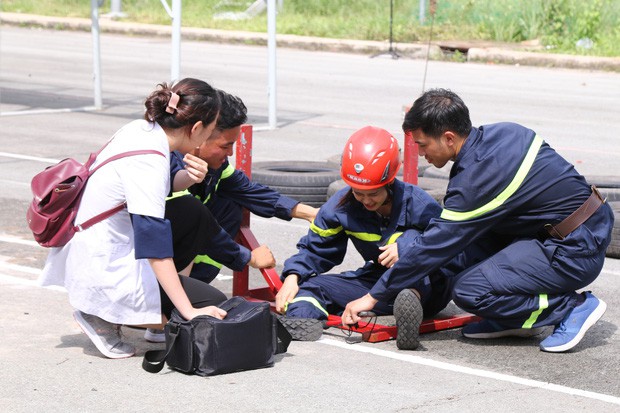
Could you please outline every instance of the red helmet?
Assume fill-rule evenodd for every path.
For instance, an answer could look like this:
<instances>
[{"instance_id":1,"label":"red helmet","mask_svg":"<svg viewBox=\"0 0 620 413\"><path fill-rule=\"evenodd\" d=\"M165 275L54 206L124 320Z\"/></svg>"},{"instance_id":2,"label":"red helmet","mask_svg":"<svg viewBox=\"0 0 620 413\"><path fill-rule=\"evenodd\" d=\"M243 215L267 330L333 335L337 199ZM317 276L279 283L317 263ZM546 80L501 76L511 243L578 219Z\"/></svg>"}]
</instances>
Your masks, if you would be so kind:
<instances>
[{"instance_id":1,"label":"red helmet","mask_svg":"<svg viewBox=\"0 0 620 413\"><path fill-rule=\"evenodd\" d=\"M398 142L388 131L377 127L367 126L355 132L348 140L342 156L341 171L341 177L348 185L355 189L366 190L379 188L393 181L401 165Z\"/></svg>"}]
</instances>

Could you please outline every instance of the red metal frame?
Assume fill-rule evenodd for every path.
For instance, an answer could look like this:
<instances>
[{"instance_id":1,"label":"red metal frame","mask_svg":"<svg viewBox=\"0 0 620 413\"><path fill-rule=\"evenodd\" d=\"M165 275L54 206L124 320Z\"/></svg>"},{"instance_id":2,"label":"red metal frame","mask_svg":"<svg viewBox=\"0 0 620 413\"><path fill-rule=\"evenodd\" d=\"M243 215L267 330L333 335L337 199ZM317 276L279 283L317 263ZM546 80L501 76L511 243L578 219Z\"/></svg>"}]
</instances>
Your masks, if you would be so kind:
<instances>
[{"instance_id":1,"label":"red metal frame","mask_svg":"<svg viewBox=\"0 0 620 413\"><path fill-rule=\"evenodd\" d=\"M279 275L274 269L261 269L260 271L269 286L260 288L249 289L249 268L245 267L242 271L233 271L233 287L232 292L233 296L244 296L250 300L275 301L275 296L282 285ZM242 171L251 179L252 149L252 125L243 125L236 145L236 168ZM420 328L420 333L428 333L462 326L479 318L471 314L466 313L447 317L424 320ZM417 146L411 137L406 135L404 147L403 166L403 180L417 185L418 169L418 151ZM384 341L396 338L397 326L389 326L371 323L365 326L351 329L355 332L361 334L363 341L372 342ZM260 245L250 229L250 212L244 209L240 231L236 239L238 243L252 250ZM327 326L343 328L340 317L335 315L329 315Z\"/></svg>"}]
</instances>

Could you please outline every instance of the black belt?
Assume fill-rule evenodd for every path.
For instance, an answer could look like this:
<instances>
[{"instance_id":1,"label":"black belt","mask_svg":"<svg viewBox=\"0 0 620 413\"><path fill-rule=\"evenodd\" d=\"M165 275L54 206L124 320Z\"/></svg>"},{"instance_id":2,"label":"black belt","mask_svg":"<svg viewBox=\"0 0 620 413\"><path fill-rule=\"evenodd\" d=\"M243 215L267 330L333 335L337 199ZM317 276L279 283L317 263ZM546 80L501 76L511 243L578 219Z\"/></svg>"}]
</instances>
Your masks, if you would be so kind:
<instances>
[{"instance_id":1,"label":"black belt","mask_svg":"<svg viewBox=\"0 0 620 413\"><path fill-rule=\"evenodd\" d=\"M555 225L545 224L544 228L552 238L556 238L562 240L569 234L591 217L605 201L595 186L591 185L592 193L588 199L575 211L561 222Z\"/></svg>"}]
</instances>

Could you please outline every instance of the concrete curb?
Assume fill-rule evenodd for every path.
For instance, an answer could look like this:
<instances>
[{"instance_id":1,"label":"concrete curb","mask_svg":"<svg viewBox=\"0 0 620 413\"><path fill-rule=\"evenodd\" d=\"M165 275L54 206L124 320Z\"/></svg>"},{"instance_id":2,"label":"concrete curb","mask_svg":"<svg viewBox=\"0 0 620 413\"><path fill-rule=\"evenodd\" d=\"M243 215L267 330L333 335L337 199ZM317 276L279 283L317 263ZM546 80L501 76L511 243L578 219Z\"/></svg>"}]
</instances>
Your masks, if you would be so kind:
<instances>
[{"instance_id":1,"label":"concrete curb","mask_svg":"<svg viewBox=\"0 0 620 413\"><path fill-rule=\"evenodd\" d=\"M537 53L492 47L472 47L467 50L467 61L474 62L529 65L535 66L614 71L620 72L620 58ZM278 46L298 49L365 54L379 54L387 51L389 46L388 42L325 38L278 34L277 38ZM50 29L91 31L91 19L43 16L15 13L0 13L0 23L9 25L39 27ZM181 34L184 39L238 44L267 45L267 34L263 33L184 27ZM171 36L171 26L114 21L102 16L99 23L101 32L122 34L151 36ZM440 47L432 44L429 51L426 44L416 43L394 43L393 47L403 57L418 59L426 58L427 53L432 60L445 60L446 58Z\"/></svg>"}]
</instances>

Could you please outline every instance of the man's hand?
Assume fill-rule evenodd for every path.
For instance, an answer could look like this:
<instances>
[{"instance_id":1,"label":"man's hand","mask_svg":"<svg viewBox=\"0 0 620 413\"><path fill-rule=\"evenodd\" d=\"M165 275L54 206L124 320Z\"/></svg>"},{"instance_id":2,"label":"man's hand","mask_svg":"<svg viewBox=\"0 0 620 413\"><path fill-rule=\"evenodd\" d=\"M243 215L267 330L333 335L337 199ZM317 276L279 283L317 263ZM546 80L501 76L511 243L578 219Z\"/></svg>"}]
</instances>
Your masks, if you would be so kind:
<instances>
[{"instance_id":1,"label":"man's hand","mask_svg":"<svg viewBox=\"0 0 620 413\"><path fill-rule=\"evenodd\" d=\"M398 247L397 243L391 243L393 244L386 245L378 248L383 252L379 255L378 259L379 263L387 268L391 268L399 259L398 251Z\"/></svg>"},{"instance_id":2,"label":"man's hand","mask_svg":"<svg viewBox=\"0 0 620 413\"><path fill-rule=\"evenodd\" d=\"M276 304L275 308L278 313L283 314L285 313L286 306L294 299L299 291L299 287L298 283L299 277L297 274L289 274L285 279L282 286L278 292L276 296L275 303Z\"/></svg>"},{"instance_id":3,"label":"man's hand","mask_svg":"<svg viewBox=\"0 0 620 413\"><path fill-rule=\"evenodd\" d=\"M376 304L379 301L375 299L369 294L367 294L362 297L356 300L349 302L346 307L341 317L343 326L351 325L357 323L361 318L357 315L363 311L368 311L372 309Z\"/></svg>"},{"instance_id":4,"label":"man's hand","mask_svg":"<svg viewBox=\"0 0 620 413\"><path fill-rule=\"evenodd\" d=\"M262 245L251 251L251 257L250 261L248 265L254 268L260 269L261 268L272 268L276 266L276 261L269 247L265 245Z\"/></svg>"}]
</instances>

